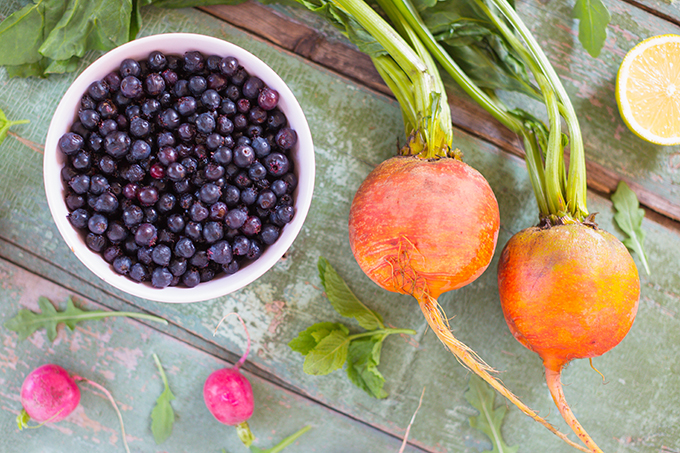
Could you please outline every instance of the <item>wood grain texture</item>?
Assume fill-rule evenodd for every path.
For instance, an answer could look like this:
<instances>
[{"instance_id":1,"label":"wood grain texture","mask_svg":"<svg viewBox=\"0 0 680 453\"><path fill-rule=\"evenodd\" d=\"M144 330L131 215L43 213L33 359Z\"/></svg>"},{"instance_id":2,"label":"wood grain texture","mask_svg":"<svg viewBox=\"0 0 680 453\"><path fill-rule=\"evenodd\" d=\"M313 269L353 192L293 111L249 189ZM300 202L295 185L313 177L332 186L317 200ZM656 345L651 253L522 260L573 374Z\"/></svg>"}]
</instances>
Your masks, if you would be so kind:
<instances>
[{"instance_id":1,"label":"wood grain texture","mask_svg":"<svg viewBox=\"0 0 680 453\"><path fill-rule=\"evenodd\" d=\"M569 73L572 67L584 68L580 71L593 86L607 84L607 91L596 95L587 105L577 101L577 110L588 146L590 132L609 133L612 139L587 148L588 154L587 167L589 188L607 195L615 190L619 181L623 179L636 190L639 199L646 207L674 220L680 220L680 197L674 189L669 190L648 174L635 173L635 163L613 162L609 157L612 147L633 142L634 146L654 150L661 148L643 143L626 130L618 115L614 100L612 79L616 72L618 59L611 56L625 54L626 46L631 46L636 37L625 33L623 16L632 16L640 28L655 33L680 31L675 25L662 21L639 8L612 2L610 6L614 15L607 46L601 59L608 62L603 71L601 61L592 59L580 46L575 37L577 26L570 13L571 2L561 2L553 0L551 4L558 12L542 14L547 8L543 4L532 1L518 2L518 9L528 17L539 40L545 40L548 56L552 58L558 72L565 78L572 97L577 99L583 91L582 87L569 86L573 78ZM266 6L252 1L238 5L204 6L203 10L248 31L380 92L389 93L368 58L335 31L327 29L318 31L317 24L307 11L273 5ZM524 157L522 142L448 80L453 121L456 126L513 154ZM570 59L575 59L568 68L562 60L565 42L575 47L569 50ZM518 97L508 96L510 101L525 108L525 103ZM662 164L657 169L675 174L675 169ZM555 37L550 37L555 27L565 32ZM558 52L549 53L551 47L559 46ZM621 43L620 34L627 39ZM544 116L537 108L536 115ZM314 50L309 50L309 44L313 44Z\"/></svg>"},{"instance_id":2,"label":"wood grain texture","mask_svg":"<svg viewBox=\"0 0 680 453\"><path fill-rule=\"evenodd\" d=\"M412 443L427 452L477 453L492 446L485 436L469 427L468 417L476 413L463 397L469 375L432 335L411 298L381 291L358 269L347 243L347 212L356 189L374 165L394 154L404 133L399 108L393 99L197 10L170 11L145 8L143 35L174 31L198 32L227 39L259 56L285 79L306 113L315 142L317 180L311 210L300 234L285 258L254 283L228 296L198 304L171 305L132 298L110 287L91 274L64 245L49 214L42 185L40 156L9 137L0 147L0 258L42 278L31 286L34 294L51 293L49 281L58 283L62 294L74 292L110 308L141 310L169 319L170 327L132 325L152 331L149 349L133 332L116 335L112 347L139 347L142 352L177 351L168 364L204 370L201 359L212 365L215 356L231 361L240 355L245 339L238 329L224 329L213 338L212 330L222 316L237 310L248 323L254 346L250 361L253 374L288 389L324 411L311 413L313 419L333 421L338 414L381 432L390 451L396 451L394 439L402 435L424 387L427 393L411 434ZM673 229L645 219L653 276L642 275L642 296L639 316L630 334L617 348L596 360L596 366L608 376L608 386L583 362L574 363L566 372L567 397L586 427L607 451L657 453L665 449L680 450L680 403L676 345L679 341L680 281L676 271L680 237ZM377 401L350 384L342 370L320 378L302 373L302 356L291 351L286 343L309 325L322 321L346 322L353 332L359 328L335 313L325 297L315 268L319 255L326 256L359 297L384 316L387 324L419 331L413 340L388 338L379 367L387 379L388 399ZM467 288L441 296L440 302L451 319L455 333L499 371L504 383L527 403L565 431L545 387L539 358L522 347L509 333L499 307L495 271L497 256L486 273ZM499 201L502 222L497 253L513 233L537 222L536 208L523 161L478 136L456 128L455 141L466 153L466 160L488 179ZM0 69L0 106L12 118L30 118L31 124L15 128L18 134L43 142L53 109L76 74L58 76L43 80L8 79ZM511 408L503 427L507 442L529 452L567 453L573 451L531 420ZM347 430L343 437L325 436L319 429L312 443L315 448L338 445L351 452L372 451L372 443ZM602 227L622 237L614 226L612 206L606 199L591 191L588 201ZM0 277L1 285L10 286L0 310L3 319L13 315L18 307L11 297L13 276L8 273ZM64 338L52 356L79 369L83 366ZM35 354L27 369L51 346L22 343L24 353ZM0 378L16 387L19 377L12 368L1 368ZM89 432L79 430L74 438L85 445L77 451L93 450ZM117 395L127 394L120 386L132 376L118 373L111 390ZM11 362L18 354L9 337L0 353ZM36 430L33 452L58 440L41 438ZM307 416L306 406L290 405L297 422ZM195 375L184 380L185 386L198 386L202 379ZM12 419L3 418L2 425L7 433ZM146 375L153 376L153 364L149 361ZM143 429L144 414L134 421ZM186 352L185 344L202 353ZM140 400L156 397L152 390ZM272 416L286 418L286 413L274 412ZM95 57L89 54L81 69ZM192 433L197 446L203 440Z\"/></svg>"}]
</instances>

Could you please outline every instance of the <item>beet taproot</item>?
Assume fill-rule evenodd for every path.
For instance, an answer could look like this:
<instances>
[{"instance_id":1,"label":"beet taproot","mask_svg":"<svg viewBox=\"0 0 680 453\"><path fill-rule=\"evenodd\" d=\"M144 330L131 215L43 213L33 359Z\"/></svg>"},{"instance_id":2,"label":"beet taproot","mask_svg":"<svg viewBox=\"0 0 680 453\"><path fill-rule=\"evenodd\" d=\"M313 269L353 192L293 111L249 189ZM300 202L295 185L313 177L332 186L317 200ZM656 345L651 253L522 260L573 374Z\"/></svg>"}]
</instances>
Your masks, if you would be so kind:
<instances>
[{"instance_id":1,"label":"beet taproot","mask_svg":"<svg viewBox=\"0 0 680 453\"><path fill-rule=\"evenodd\" d=\"M577 222L563 225L527 228L514 235L505 246L501 254L498 269L498 281L501 304L506 321L513 335L522 345L535 352L543 359L549 390L563 418L590 450L595 453L602 452L576 419L565 399L560 378L563 368L573 359L597 357L612 349L624 338L631 328L637 312L640 289L638 271L632 258L624 245L614 236L603 230Z\"/></svg>"}]
</instances>

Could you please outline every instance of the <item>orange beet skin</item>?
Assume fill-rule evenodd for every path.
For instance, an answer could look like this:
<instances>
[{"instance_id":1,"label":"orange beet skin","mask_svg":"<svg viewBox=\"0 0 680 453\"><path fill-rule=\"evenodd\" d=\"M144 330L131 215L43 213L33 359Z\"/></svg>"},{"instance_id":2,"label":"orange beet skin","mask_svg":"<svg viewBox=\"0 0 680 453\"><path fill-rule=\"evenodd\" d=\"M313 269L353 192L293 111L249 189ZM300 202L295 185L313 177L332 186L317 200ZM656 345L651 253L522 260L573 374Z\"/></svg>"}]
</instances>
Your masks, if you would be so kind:
<instances>
[{"instance_id":1,"label":"orange beet skin","mask_svg":"<svg viewBox=\"0 0 680 453\"><path fill-rule=\"evenodd\" d=\"M487 268L495 249L499 226L499 212L496 199L488 183L480 173L461 161L450 158L427 160L414 157L395 157L383 162L370 173L357 191L350 210L349 225L350 246L361 269L380 286L390 291L414 295L424 292L435 298L444 292L462 287L476 279Z\"/></svg>"},{"instance_id":2,"label":"orange beet skin","mask_svg":"<svg viewBox=\"0 0 680 453\"><path fill-rule=\"evenodd\" d=\"M512 237L501 254L498 272L499 293L505 318L513 334L522 344L540 355L547 369L559 372L571 359L596 357L610 350L622 340L631 328L637 311L640 288L638 273L634 261L623 244L612 235L604 231L580 224L567 224L544 229L538 227L525 229Z\"/></svg>"}]
</instances>

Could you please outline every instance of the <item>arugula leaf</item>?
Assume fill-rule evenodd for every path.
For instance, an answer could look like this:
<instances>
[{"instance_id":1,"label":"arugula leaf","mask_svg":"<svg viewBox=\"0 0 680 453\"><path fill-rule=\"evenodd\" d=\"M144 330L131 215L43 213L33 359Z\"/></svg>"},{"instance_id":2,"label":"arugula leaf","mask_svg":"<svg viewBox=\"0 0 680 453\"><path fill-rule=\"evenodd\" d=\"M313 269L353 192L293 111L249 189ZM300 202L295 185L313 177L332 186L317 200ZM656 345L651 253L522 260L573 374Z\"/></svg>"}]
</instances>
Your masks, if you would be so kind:
<instances>
[{"instance_id":1,"label":"arugula leaf","mask_svg":"<svg viewBox=\"0 0 680 453\"><path fill-rule=\"evenodd\" d=\"M71 297L67 298L67 306L63 311L59 312L47 298L41 296L38 300L41 313L36 313L27 309L21 309L17 315L4 323L5 328L18 333L19 340L23 341L36 331L42 328L46 329L49 341L54 341L57 336L57 325L63 322L72 332L75 328L77 323L86 320L97 320L108 317L124 316L129 317L150 320L162 323L167 325L167 321L158 317L141 313L127 312L112 312L100 310L85 311L75 306Z\"/></svg>"},{"instance_id":2,"label":"arugula leaf","mask_svg":"<svg viewBox=\"0 0 680 453\"><path fill-rule=\"evenodd\" d=\"M4 113L0 108L0 145L4 141L11 126L20 124L24 124L30 122L27 120L18 120L12 121L8 120Z\"/></svg>"},{"instance_id":3,"label":"arugula leaf","mask_svg":"<svg viewBox=\"0 0 680 453\"><path fill-rule=\"evenodd\" d=\"M315 375L323 375L328 374L342 367L346 360L348 355L348 350L350 341L347 328L341 325L340 328L333 330L320 340L314 349L307 354L303 365L303 370L306 374Z\"/></svg>"},{"instance_id":4,"label":"arugula leaf","mask_svg":"<svg viewBox=\"0 0 680 453\"><path fill-rule=\"evenodd\" d=\"M355 318L361 327L367 330L373 330L384 328L383 319L379 314L370 309L355 296L345 282L325 258L320 257L318 261L318 271L328 299L335 310L343 316Z\"/></svg>"},{"instance_id":5,"label":"arugula leaf","mask_svg":"<svg viewBox=\"0 0 680 453\"><path fill-rule=\"evenodd\" d=\"M386 398L388 394L383 388L385 381L384 377L377 368L380 362L380 358L383 342L387 335L377 335L373 337L357 339L350 343L347 361L347 375L354 384L365 391L370 395L378 399Z\"/></svg>"},{"instance_id":6,"label":"arugula leaf","mask_svg":"<svg viewBox=\"0 0 680 453\"><path fill-rule=\"evenodd\" d=\"M479 416L470 417L469 420L471 427L485 433L491 440L493 447L492 453L516 453L520 446L515 446L509 447L502 438L501 429L501 425L504 417L507 411L507 407L504 404L494 409L495 391L484 381L476 375L470 375L469 388L464 395L467 401L480 412Z\"/></svg>"},{"instance_id":7,"label":"arugula leaf","mask_svg":"<svg viewBox=\"0 0 680 453\"><path fill-rule=\"evenodd\" d=\"M620 181L616 191L611 197L616 212L614 219L621 230L629 236L623 240L623 244L630 250L635 252L641 260L648 275L650 275L650 271L647 257L643 245L646 234L642 227L642 223L644 216L644 210L639 207L639 202L636 195L624 181Z\"/></svg>"},{"instance_id":8,"label":"arugula leaf","mask_svg":"<svg viewBox=\"0 0 680 453\"><path fill-rule=\"evenodd\" d=\"M175 397L169 387L168 380L158 357L154 352L153 357L156 363L164 385L164 390L158 398L155 406L151 413L152 423L152 431L156 444L162 444L171 434L175 418L175 414L170 403Z\"/></svg>"},{"instance_id":9,"label":"arugula leaf","mask_svg":"<svg viewBox=\"0 0 680 453\"><path fill-rule=\"evenodd\" d=\"M577 0L573 10L574 17L579 20L579 40L583 46L593 58L598 57L604 45L607 35L607 27L611 19L610 13L607 8L601 0Z\"/></svg>"}]
</instances>

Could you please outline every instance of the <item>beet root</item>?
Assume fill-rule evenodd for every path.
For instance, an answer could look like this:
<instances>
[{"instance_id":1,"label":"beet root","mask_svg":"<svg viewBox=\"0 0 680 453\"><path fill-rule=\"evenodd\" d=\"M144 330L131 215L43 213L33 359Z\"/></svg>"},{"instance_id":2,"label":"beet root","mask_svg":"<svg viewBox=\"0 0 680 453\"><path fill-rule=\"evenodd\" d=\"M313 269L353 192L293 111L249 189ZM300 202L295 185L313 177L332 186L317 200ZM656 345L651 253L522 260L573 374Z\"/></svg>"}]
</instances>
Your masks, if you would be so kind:
<instances>
[{"instance_id":1,"label":"beet root","mask_svg":"<svg viewBox=\"0 0 680 453\"><path fill-rule=\"evenodd\" d=\"M461 288L478 278L488 266L493 256L497 240L500 220L497 201L489 184L479 172L459 160L451 158L423 159L411 156L399 156L384 161L371 172L358 189L351 206L349 220L349 240L352 251L361 269L377 284L388 291L411 295L416 298L430 327L462 364L477 374L531 418L540 423L570 445L583 450L522 402L491 374L496 372L467 346L455 338L437 299L444 292Z\"/></svg>"},{"instance_id":2,"label":"beet root","mask_svg":"<svg viewBox=\"0 0 680 453\"><path fill-rule=\"evenodd\" d=\"M602 452L575 418L564 397L560 380L562 370L572 359L597 357L616 346L628 333L636 316L640 291L639 277L634 261L623 244L612 235L602 230L578 223L572 223L545 228L536 227L523 230L511 238L501 254L498 270L499 293L505 319L512 333L519 342L542 357L551 394L564 419L592 452Z\"/></svg>"}]
</instances>

